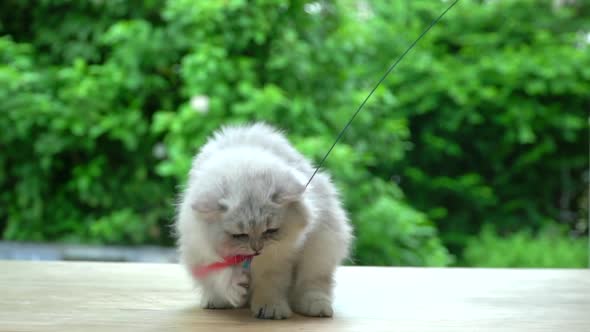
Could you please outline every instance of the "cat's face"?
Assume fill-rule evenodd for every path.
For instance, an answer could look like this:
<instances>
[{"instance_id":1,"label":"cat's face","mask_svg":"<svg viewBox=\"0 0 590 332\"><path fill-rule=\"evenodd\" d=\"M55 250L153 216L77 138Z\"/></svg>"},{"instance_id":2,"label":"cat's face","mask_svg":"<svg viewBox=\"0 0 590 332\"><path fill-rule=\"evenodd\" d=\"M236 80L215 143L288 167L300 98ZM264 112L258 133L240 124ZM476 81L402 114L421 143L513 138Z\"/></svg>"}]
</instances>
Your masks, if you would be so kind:
<instances>
[{"instance_id":1,"label":"cat's face","mask_svg":"<svg viewBox=\"0 0 590 332\"><path fill-rule=\"evenodd\" d=\"M271 243L280 239L281 235L284 235L285 229L282 229L281 206L269 200L265 200L258 201L254 198L250 197L232 208L228 208L225 214L218 223L221 233L217 235L220 237L219 248L224 255L231 254L258 254Z\"/></svg>"},{"instance_id":2,"label":"cat's face","mask_svg":"<svg viewBox=\"0 0 590 332\"><path fill-rule=\"evenodd\" d=\"M195 201L193 208L206 222L209 239L214 243L216 251L222 256L259 254L263 250L288 235L289 228L284 217L290 205L301 199L305 187L294 179L286 175L279 177L275 173L272 178L262 175L257 176L247 179L242 179L241 183L225 183L222 191L215 193L208 192Z\"/></svg>"}]
</instances>

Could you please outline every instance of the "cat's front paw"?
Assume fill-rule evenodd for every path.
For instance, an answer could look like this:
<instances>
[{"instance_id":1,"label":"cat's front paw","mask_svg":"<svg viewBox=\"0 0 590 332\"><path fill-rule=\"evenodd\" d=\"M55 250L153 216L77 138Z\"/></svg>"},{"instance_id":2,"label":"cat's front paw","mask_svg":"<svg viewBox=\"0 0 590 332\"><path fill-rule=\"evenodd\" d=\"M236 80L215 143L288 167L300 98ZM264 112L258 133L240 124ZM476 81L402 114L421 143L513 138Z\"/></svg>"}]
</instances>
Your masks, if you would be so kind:
<instances>
[{"instance_id":1,"label":"cat's front paw","mask_svg":"<svg viewBox=\"0 0 590 332\"><path fill-rule=\"evenodd\" d=\"M272 319L279 320L288 318L293 314L286 300L281 300L272 302L265 303L261 303L254 301L251 305L251 311L254 317L262 319Z\"/></svg>"},{"instance_id":2,"label":"cat's front paw","mask_svg":"<svg viewBox=\"0 0 590 332\"><path fill-rule=\"evenodd\" d=\"M315 292L307 292L295 299L294 304L294 310L299 313L306 316L319 317L333 317L333 310L331 300L329 296L323 293L319 292Z\"/></svg>"},{"instance_id":3,"label":"cat's front paw","mask_svg":"<svg viewBox=\"0 0 590 332\"><path fill-rule=\"evenodd\" d=\"M234 306L226 299L216 294L208 292L203 292L201 299L201 308L206 309L230 309Z\"/></svg>"},{"instance_id":4,"label":"cat's front paw","mask_svg":"<svg viewBox=\"0 0 590 332\"><path fill-rule=\"evenodd\" d=\"M242 307L247 303L249 290L250 278L249 274L245 271L241 269L236 269L232 277L231 282L228 288L227 292L227 296L228 300L233 306L237 308Z\"/></svg>"}]
</instances>

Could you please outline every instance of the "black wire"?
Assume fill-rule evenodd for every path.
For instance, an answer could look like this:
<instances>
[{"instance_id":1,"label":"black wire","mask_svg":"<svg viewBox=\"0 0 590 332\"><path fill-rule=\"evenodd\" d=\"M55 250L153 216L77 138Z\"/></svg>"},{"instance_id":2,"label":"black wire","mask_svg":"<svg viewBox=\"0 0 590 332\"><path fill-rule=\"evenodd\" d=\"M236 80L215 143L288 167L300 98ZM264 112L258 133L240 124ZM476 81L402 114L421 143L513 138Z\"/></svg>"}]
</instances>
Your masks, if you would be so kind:
<instances>
[{"instance_id":1,"label":"black wire","mask_svg":"<svg viewBox=\"0 0 590 332\"><path fill-rule=\"evenodd\" d=\"M404 52L398 58L389 68L386 72L381 78L363 101L345 126L340 132L333 144L328 151L324 156L316 168L306 185L305 187L306 189L316 174L323 165L325 161L333 149L350 125L359 112L360 112L368 100L380 85L387 77L390 73L401 61L405 56L423 37L451 8L457 4L459 0L455 0L447 9L440 14Z\"/></svg>"}]
</instances>

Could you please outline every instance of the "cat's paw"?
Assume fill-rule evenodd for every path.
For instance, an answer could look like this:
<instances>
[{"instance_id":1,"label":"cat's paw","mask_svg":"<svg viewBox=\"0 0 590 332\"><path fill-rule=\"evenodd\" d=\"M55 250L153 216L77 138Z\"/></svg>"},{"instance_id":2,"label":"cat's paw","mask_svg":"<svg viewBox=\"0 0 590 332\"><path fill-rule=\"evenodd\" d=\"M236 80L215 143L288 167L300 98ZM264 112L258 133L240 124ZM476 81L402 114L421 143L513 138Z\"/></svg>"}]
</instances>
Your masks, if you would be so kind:
<instances>
[{"instance_id":1,"label":"cat's paw","mask_svg":"<svg viewBox=\"0 0 590 332\"><path fill-rule=\"evenodd\" d=\"M272 319L279 320L288 318L293 314L286 300L281 300L273 302L265 303L257 303L255 300L251 305L251 311L254 317L262 319Z\"/></svg>"},{"instance_id":2,"label":"cat's paw","mask_svg":"<svg viewBox=\"0 0 590 332\"><path fill-rule=\"evenodd\" d=\"M232 304L226 300L218 297L212 297L206 296L204 295L201 299L200 306L204 309L229 309L234 308Z\"/></svg>"},{"instance_id":3,"label":"cat's paw","mask_svg":"<svg viewBox=\"0 0 590 332\"><path fill-rule=\"evenodd\" d=\"M250 278L249 274L241 269L236 269L232 277L231 282L228 288L227 292L227 296L228 300L233 306L237 308L242 307L247 303L250 282Z\"/></svg>"},{"instance_id":4,"label":"cat's paw","mask_svg":"<svg viewBox=\"0 0 590 332\"><path fill-rule=\"evenodd\" d=\"M333 312L332 303L330 297L324 293L318 292L306 292L295 300L293 304L296 312L306 316L319 317L333 317Z\"/></svg>"}]
</instances>

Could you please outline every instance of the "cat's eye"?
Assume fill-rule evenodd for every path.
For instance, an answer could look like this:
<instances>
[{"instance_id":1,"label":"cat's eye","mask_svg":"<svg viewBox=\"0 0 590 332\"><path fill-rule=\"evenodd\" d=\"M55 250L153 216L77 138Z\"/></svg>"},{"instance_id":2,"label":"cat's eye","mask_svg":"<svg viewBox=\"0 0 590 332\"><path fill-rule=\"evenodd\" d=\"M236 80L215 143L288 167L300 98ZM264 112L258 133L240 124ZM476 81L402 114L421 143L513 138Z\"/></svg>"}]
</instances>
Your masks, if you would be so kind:
<instances>
[{"instance_id":1,"label":"cat's eye","mask_svg":"<svg viewBox=\"0 0 590 332\"><path fill-rule=\"evenodd\" d=\"M249 235L247 234L232 234L232 238L239 240L247 240L249 237Z\"/></svg>"},{"instance_id":2,"label":"cat's eye","mask_svg":"<svg viewBox=\"0 0 590 332\"><path fill-rule=\"evenodd\" d=\"M278 232L278 228L273 228L275 229L267 229L264 233L264 235L272 235L277 233Z\"/></svg>"}]
</instances>

